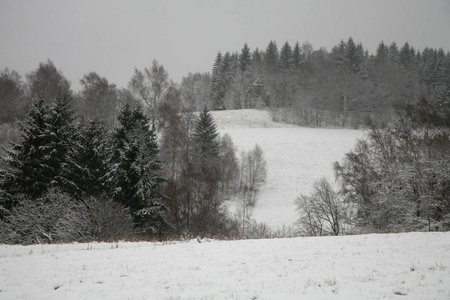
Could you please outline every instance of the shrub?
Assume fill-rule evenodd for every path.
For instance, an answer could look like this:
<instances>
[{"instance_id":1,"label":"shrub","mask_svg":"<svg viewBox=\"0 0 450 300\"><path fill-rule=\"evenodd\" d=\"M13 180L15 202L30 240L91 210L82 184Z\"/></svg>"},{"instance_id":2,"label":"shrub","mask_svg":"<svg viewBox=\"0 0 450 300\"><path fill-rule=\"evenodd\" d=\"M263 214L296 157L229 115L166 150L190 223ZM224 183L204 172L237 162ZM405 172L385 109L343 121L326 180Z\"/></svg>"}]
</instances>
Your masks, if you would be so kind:
<instances>
[{"instance_id":1,"label":"shrub","mask_svg":"<svg viewBox=\"0 0 450 300\"><path fill-rule=\"evenodd\" d=\"M82 201L75 200L68 195L56 189L52 189L43 196L37 199L22 199L17 206L13 207L1 223L0 242L10 244L24 244L84 241L108 241L128 237L133 233L133 222L129 210L112 200L100 200L92 198Z\"/></svg>"}]
</instances>

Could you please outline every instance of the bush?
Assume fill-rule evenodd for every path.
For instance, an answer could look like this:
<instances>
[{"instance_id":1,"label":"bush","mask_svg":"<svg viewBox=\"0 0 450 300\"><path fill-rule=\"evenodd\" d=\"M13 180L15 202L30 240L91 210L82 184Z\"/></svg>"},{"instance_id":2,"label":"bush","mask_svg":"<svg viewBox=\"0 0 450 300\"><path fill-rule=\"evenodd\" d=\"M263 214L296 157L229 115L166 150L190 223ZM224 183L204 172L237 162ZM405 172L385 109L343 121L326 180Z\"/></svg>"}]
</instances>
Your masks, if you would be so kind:
<instances>
[{"instance_id":1,"label":"bush","mask_svg":"<svg viewBox=\"0 0 450 300\"><path fill-rule=\"evenodd\" d=\"M90 198L81 202L73 209L60 218L55 226L55 234L58 241L64 242L81 241L79 242L92 241L116 241L120 239L128 238L133 235L133 220L128 209L123 207L121 204L109 199L105 200L101 199Z\"/></svg>"},{"instance_id":2,"label":"bush","mask_svg":"<svg viewBox=\"0 0 450 300\"><path fill-rule=\"evenodd\" d=\"M20 199L18 205L13 207L1 223L0 242L10 244L23 244L46 243L55 242L56 225L60 218L75 208L75 204L68 195L61 193L56 190L51 190L40 199Z\"/></svg>"},{"instance_id":3,"label":"bush","mask_svg":"<svg viewBox=\"0 0 450 300\"><path fill-rule=\"evenodd\" d=\"M19 201L19 205L12 208L9 214L1 221L0 243L13 244L24 244L84 241L108 241L128 237L133 231L133 222L128 210L119 204L111 200L99 200L92 198L82 201L75 200L68 195L53 188L42 197L37 199L23 199Z\"/></svg>"}]
</instances>

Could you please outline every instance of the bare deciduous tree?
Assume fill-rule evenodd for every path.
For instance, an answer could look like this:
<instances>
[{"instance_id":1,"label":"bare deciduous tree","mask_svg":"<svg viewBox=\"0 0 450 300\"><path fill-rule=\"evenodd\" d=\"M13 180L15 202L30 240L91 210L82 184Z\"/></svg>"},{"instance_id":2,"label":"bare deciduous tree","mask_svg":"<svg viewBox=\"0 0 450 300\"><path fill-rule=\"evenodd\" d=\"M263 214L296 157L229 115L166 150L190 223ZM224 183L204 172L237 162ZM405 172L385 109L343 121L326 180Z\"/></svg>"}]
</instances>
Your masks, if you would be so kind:
<instances>
[{"instance_id":1,"label":"bare deciduous tree","mask_svg":"<svg viewBox=\"0 0 450 300\"><path fill-rule=\"evenodd\" d=\"M339 235L340 231L343 214L343 204L339 198L338 193L335 192L329 183L324 177L314 183L314 192L309 196L301 195L296 201L300 216L298 223L300 230L304 233L310 235L323 235L325 232L333 235Z\"/></svg>"}]
</instances>

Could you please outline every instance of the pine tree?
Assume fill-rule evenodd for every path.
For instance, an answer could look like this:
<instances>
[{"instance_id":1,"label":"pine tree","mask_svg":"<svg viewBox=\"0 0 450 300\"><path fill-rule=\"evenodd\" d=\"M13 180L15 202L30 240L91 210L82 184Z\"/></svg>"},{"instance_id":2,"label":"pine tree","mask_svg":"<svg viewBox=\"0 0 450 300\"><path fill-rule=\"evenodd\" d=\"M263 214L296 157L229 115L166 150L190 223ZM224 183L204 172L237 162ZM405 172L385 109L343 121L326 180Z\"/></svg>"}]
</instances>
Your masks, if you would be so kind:
<instances>
[{"instance_id":1,"label":"pine tree","mask_svg":"<svg viewBox=\"0 0 450 300\"><path fill-rule=\"evenodd\" d=\"M388 57L388 47L385 45L383 41L379 44L379 45L376 52L376 61L379 65L380 64L384 62L385 62Z\"/></svg>"},{"instance_id":2,"label":"pine tree","mask_svg":"<svg viewBox=\"0 0 450 300\"><path fill-rule=\"evenodd\" d=\"M345 45L345 60L347 64L347 65L350 69L351 70L356 73L356 72L360 71L360 65L362 61L363 50L362 49L362 45L356 45L352 38L353 37L350 37Z\"/></svg>"},{"instance_id":3,"label":"pine tree","mask_svg":"<svg viewBox=\"0 0 450 300\"><path fill-rule=\"evenodd\" d=\"M19 123L21 131L22 144L13 144L11 149L2 148L8 156L1 158L8 167L0 172L2 198L4 198L3 203L5 207L10 208L14 198L18 194L22 193L29 194L34 190L38 195L45 189L45 185L50 182L44 182L44 186L41 186L41 180L37 180L40 176L41 147L45 142L43 133L46 125L46 119L45 114L49 109L48 105L44 105L43 99L34 102L27 115L26 123Z\"/></svg>"},{"instance_id":4,"label":"pine tree","mask_svg":"<svg viewBox=\"0 0 450 300\"><path fill-rule=\"evenodd\" d=\"M269 43L264 54L264 61L267 68L272 68L276 66L277 66L278 60L278 50L276 42L272 41Z\"/></svg>"},{"instance_id":5,"label":"pine tree","mask_svg":"<svg viewBox=\"0 0 450 300\"><path fill-rule=\"evenodd\" d=\"M398 55L399 53L397 45L395 42L392 42L388 49L388 57L389 57L391 61L396 62L398 61Z\"/></svg>"},{"instance_id":6,"label":"pine tree","mask_svg":"<svg viewBox=\"0 0 450 300\"><path fill-rule=\"evenodd\" d=\"M80 129L75 136L76 141L71 157L74 163L73 179L80 188L80 192L84 196L100 197L106 195L106 186L105 182L108 169L108 155L110 154L109 141L107 133L102 122L93 119L86 124L79 124Z\"/></svg>"},{"instance_id":7,"label":"pine tree","mask_svg":"<svg viewBox=\"0 0 450 300\"><path fill-rule=\"evenodd\" d=\"M49 115L50 118L48 131L46 133L49 137L49 142L47 147L50 152L44 159L43 163L48 165L48 169L55 171L54 181L52 184L58 186L63 191L71 195L80 195L80 190L74 181L74 175L77 169L76 162L72 159L75 148L75 129L73 123L74 120L72 106L72 98L66 95L61 97L56 98Z\"/></svg>"},{"instance_id":8,"label":"pine tree","mask_svg":"<svg viewBox=\"0 0 450 300\"><path fill-rule=\"evenodd\" d=\"M242 72L245 72L247 70L251 63L251 56L250 49L247 44L246 42L243 48L242 47L241 53L239 57L240 68Z\"/></svg>"},{"instance_id":9,"label":"pine tree","mask_svg":"<svg viewBox=\"0 0 450 300\"><path fill-rule=\"evenodd\" d=\"M261 51L257 48L253 51L252 55L252 59L251 61L252 65L258 65L262 63L263 59L263 55L262 51Z\"/></svg>"},{"instance_id":10,"label":"pine tree","mask_svg":"<svg viewBox=\"0 0 450 300\"><path fill-rule=\"evenodd\" d=\"M279 60L279 65L280 67L285 69L290 68L293 64L293 54L292 49L288 42L286 41L284 45L282 47L280 51Z\"/></svg>"},{"instance_id":11,"label":"pine tree","mask_svg":"<svg viewBox=\"0 0 450 300\"><path fill-rule=\"evenodd\" d=\"M299 67L303 59L302 58L301 50L298 41L297 41L294 47L293 51L292 62L294 67L297 68Z\"/></svg>"},{"instance_id":12,"label":"pine tree","mask_svg":"<svg viewBox=\"0 0 450 300\"><path fill-rule=\"evenodd\" d=\"M214 107L220 107L223 103L225 94L224 75L224 58L220 51L216 57L213 67L212 74L212 98Z\"/></svg>"},{"instance_id":13,"label":"pine tree","mask_svg":"<svg viewBox=\"0 0 450 300\"><path fill-rule=\"evenodd\" d=\"M207 156L216 157L219 152L217 137L218 137L217 127L214 122L212 115L207 111L206 106L202 112L201 112L195 128L194 137L195 142L198 148L199 154L202 156Z\"/></svg>"},{"instance_id":14,"label":"pine tree","mask_svg":"<svg viewBox=\"0 0 450 300\"><path fill-rule=\"evenodd\" d=\"M112 193L113 198L130 208L134 215L136 223L145 231L161 234L168 225L165 219L165 214L168 210L166 206L162 203L165 197L160 193L159 187L166 180L160 174L162 170L162 163L158 158L158 146L155 133L149 126L149 119L144 115L141 106L132 111L127 104L118 117L120 125L115 130L112 141L112 147L111 168L107 176L108 182L113 190Z\"/></svg>"},{"instance_id":15,"label":"pine tree","mask_svg":"<svg viewBox=\"0 0 450 300\"><path fill-rule=\"evenodd\" d=\"M23 194L37 199L51 187L59 187L72 193L76 193L77 188L69 178L72 171L72 166L69 158L69 154L72 144L73 129L72 124L73 117L70 107L71 99L67 95L56 99L52 107L45 105L43 99L34 102L29 112L25 123L20 123L20 128L22 133L21 144L14 144L11 150L5 150L9 157L3 159L9 168L0 172L0 182L2 193L8 199L13 199L14 195Z\"/></svg>"}]
</instances>

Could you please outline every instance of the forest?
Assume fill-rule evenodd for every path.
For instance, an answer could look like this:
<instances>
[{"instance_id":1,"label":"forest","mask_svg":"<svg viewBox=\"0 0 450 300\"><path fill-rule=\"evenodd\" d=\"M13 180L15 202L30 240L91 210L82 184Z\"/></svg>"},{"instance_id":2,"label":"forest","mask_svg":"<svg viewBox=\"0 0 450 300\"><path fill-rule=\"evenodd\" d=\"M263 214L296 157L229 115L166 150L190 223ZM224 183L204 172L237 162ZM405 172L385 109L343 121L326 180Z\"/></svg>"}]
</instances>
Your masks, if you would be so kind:
<instances>
[{"instance_id":1,"label":"forest","mask_svg":"<svg viewBox=\"0 0 450 300\"><path fill-rule=\"evenodd\" d=\"M0 242L20 244L123 239L162 239L193 236L208 236L222 238L245 238L251 229L245 226L247 208L252 205L267 173L263 150L257 146L247 153L237 153L230 136L220 136L209 110L269 109L274 120L303 126L355 128L367 130L367 136L333 168L341 188L336 191L325 181L316 182L313 195L300 195L297 200L301 215L297 224L298 235L342 235L341 227L351 228L351 232L393 232L419 230L450 230L450 95L450 53L443 50L426 48L420 51L406 43L402 46L380 42L375 54L369 54L362 44L349 39L339 43L329 51L323 48L315 50L309 42L292 46L286 41L279 50L275 41L270 41L266 49L250 49L246 43L240 51L219 53L212 60L212 72L187 74L179 84L172 82L166 69L155 60L145 69L136 68L126 88L120 88L95 72L88 73L80 80L81 90L74 92L67 79L51 60L39 63L38 68L24 76L6 68L0 74L0 142L2 146L0 168ZM223 203L230 199L240 199L240 219L231 216ZM257 223L252 230L256 231L265 225Z\"/></svg>"}]
</instances>

